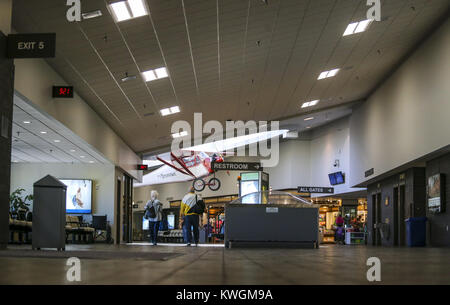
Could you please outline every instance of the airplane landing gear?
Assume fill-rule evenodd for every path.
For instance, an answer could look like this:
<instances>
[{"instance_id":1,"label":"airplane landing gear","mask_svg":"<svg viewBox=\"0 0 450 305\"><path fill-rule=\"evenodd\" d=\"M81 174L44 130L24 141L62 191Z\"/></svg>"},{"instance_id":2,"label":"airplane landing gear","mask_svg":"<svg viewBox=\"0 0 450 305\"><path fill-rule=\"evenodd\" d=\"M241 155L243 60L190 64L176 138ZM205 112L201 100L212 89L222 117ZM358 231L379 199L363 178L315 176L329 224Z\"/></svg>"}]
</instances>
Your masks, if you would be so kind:
<instances>
[{"instance_id":1,"label":"airplane landing gear","mask_svg":"<svg viewBox=\"0 0 450 305\"><path fill-rule=\"evenodd\" d=\"M193 181L193 185L194 189L198 192L200 192L204 190L206 185L210 188L211 191L216 191L220 188L221 184L220 180L217 178L214 177L210 179L209 180L207 184L202 178L197 178Z\"/></svg>"}]
</instances>

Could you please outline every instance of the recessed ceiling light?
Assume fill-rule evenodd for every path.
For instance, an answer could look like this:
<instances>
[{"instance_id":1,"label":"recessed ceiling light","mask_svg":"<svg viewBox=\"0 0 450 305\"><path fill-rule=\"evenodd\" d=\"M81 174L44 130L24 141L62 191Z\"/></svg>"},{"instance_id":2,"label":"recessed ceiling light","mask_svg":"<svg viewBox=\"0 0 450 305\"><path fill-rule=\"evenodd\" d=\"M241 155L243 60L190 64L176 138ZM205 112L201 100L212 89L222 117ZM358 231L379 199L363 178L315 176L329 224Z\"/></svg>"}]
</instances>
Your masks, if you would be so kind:
<instances>
[{"instance_id":1,"label":"recessed ceiling light","mask_svg":"<svg viewBox=\"0 0 450 305\"><path fill-rule=\"evenodd\" d=\"M301 107L302 108L314 106L320 101L318 100L314 100L312 101L303 103Z\"/></svg>"},{"instance_id":2,"label":"recessed ceiling light","mask_svg":"<svg viewBox=\"0 0 450 305\"><path fill-rule=\"evenodd\" d=\"M341 69L337 68L335 69L334 69L327 71L321 72L318 78L318 80L331 77L335 76L339 71Z\"/></svg>"},{"instance_id":3,"label":"recessed ceiling light","mask_svg":"<svg viewBox=\"0 0 450 305\"><path fill-rule=\"evenodd\" d=\"M30 124L32 122L28 121L23 121L24 124Z\"/></svg>"},{"instance_id":4,"label":"recessed ceiling light","mask_svg":"<svg viewBox=\"0 0 450 305\"><path fill-rule=\"evenodd\" d=\"M94 163L94 161L89 161L89 163Z\"/></svg>"},{"instance_id":5,"label":"recessed ceiling light","mask_svg":"<svg viewBox=\"0 0 450 305\"><path fill-rule=\"evenodd\" d=\"M147 12L144 4L142 0L128 0L128 4L131 10L134 19L135 18L142 16L147 15Z\"/></svg>"},{"instance_id":6,"label":"recessed ceiling light","mask_svg":"<svg viewBox=\"0 0 450 305\"><path fill-rule=\"evenodd\" d=\"M148 14L147 10L144 4L143 0L130 0L126 1L115 2L109 5L111 9L116 22L119 22L134 18L140 17Z\"/></svg>"},{"instance_id":7,"label":"recessed ceiling light","mask_svg":"<svg viewBox=\"0 0 450 305\"><path fill-rule=\"evenodd\" d=\"M166 116L172 114L174 114L180 112L180 110L179 106L173 106L173 107L161 109L160 112L162 116Z\"/></svg>"},{"instance_id":8,"label":"recessed ceiling light","mask_svg":"<svg viewBox=\"0 0 450 305\"><path fill-rule=\"evenodd\" d=\"M102 16L102 14L101 10L96 10L94 11L83 13L82 14L83 19L89 19L96 18Z\"/></svg>"},{"instance_id":9,"label":"recessed ceiling light","mask_svg":"<svg viewBox=\"0 0 450 305\"><path fill-rule=\"evenodd\" d=\"M346 36L354 34L363 32L366 30L373 20L369 19L361 21L352 23L351 23L348 25L343 35L344 36Z\"/></svg>"},{"instance_id":10,"label":"recessed ceiling light","mask_svg":"<svg viewBox=\"0 0 450 305\"><path fill-rule=\"evenodd\" d=\"M307 117L309 118L305 118L304 121L307 121L312 120L315 118L313 117Z\"/></svg>"},{"instance_id":11,"label":"recessed ceiling light","mask_svg":"<svg viewBox=\"0 0 450 305\"><path fill-rule=\"evenodd\" d=\"M312 127L310 126L305 127L308 129Z\"/></svg>"},{"instance_id":12,"label":"recessed ceiling light","mask_svg":"<svg viewBox=\"0 0 450 305\"><path fill-rule=\"evenodd\" d=\"M142 73L143 76L145 81L147 82L163 78L168 77L167 69L164 67L162 67L154 70L150 70L143 72Z\"/></svg>"},{"instance_id":13,"label":"recessed ceiling light","mask_svg":"<svg viewBox=\"0 0 450 305\"><path fill-rule=\"evenodd\" d=\"M70 152L75 152L77 150L71 149Z\"/></svg>"},{"instance_id":14,"label":"recessed ceiling light","mask_svg":"<svg viewBox=\"0 0 450 305\"><path fill-rule=\"evenodd\" d=\"M181 132L172 134L172 137L175 138L183 137L188 135L188 132L187 131L183 131Z\"/></svg>"},{"instance_id":15,"label":"recessed ceiling light","mask_svg":"<svg viewBox=\"0 0 450 305\"><path fill-rule=\"evenodd\" d=\"M117 22L119 22L130 19L132 18L125 1L120 1L122 2L116 2L111 4L110 6L113 12L115 18Z\"/></svg>"},{"instance_id":16,"label":"recessed ceiling light","mask_svg":"<svg viewBox=\"0 0 450 305\"><path fill-rule=\"evenodd\" d=\"M85 158L85 156L80 156L80 158Z\"/></svg>"},{"instance_id":17,"label":"recessed ceiling light","mask_svg":"<svg viewBox=\"0 0 450 305\"><path fill-rule=\"evenodd\" d=\"M172 113L172 114L180 112L180 110L179 106L174 106L170 108L170 110Z\"/></svg>"},{"instance_id":18,"label":"recessed ceiling light","mask_svg":"<svg viewBox=\"0 0 450 305\"><path fill-rule=\"evenodd\" d=\"M43 134L47 134L47 132L46 131L42 131L39 133Z\"/></svg>"},{"instance_id":19,"label":"recessed ceiling light","mask_svg":"<svg viewBox=\"0 0 450 305\"><path fill-rule=\"evenodd\" d=\"M56 143L62 142L59 140L54 140L55 144Z\"/></svg>"}]
</instances>

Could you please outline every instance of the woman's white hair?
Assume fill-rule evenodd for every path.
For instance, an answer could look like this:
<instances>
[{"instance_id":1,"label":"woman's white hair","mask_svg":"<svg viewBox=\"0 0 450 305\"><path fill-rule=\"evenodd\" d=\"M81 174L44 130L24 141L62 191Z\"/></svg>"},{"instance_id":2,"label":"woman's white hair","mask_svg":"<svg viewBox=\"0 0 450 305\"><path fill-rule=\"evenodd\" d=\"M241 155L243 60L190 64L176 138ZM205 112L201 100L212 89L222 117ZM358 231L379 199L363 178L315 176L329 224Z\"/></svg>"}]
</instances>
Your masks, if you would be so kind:
<instances>
[{"instance_id":1,"label":"woman's white hair","mask_svg":"<svg viewBox=\"0 0 450 305\"><path fill-rule=\"evenodd\" d=\"M156 190L152 190L150 194L151 198L156 199L158 199L159 195L159 194Z\"/></svg>"}]
</instances>

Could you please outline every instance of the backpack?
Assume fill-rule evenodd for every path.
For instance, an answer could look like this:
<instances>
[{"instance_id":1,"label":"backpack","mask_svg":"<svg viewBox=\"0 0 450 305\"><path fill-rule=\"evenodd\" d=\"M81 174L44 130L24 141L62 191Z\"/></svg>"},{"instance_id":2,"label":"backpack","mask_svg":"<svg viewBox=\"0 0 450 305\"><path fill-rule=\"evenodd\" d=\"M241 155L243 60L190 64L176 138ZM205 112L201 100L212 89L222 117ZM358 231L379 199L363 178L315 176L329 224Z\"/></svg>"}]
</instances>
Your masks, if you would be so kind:
<instances>
[{"instance_id":1,"label":"backpack","mask_svg":"<svg viewBox=\"0 0 450 305\"><path fill-rule=\"evenodd\" d=\"M156 218L157 214L156 216L156 211L154 206L153 205L149 208L146 208L145 213L144 215L145 219L154 218Z\"/></svg>"},{"instance_id":2,"label":"backpack","mask_svg":"<svg viewBox=\"0 0 450 305\"><path fill-rule=\"evenodd\" d=\"M203 200L197 200L197 195L196 198L196 203L193 207L192 206L188 212L189 213L193 213L198 214L200 215L204 213L205 209L205 204Z\"/></svg>"}]
</instances>

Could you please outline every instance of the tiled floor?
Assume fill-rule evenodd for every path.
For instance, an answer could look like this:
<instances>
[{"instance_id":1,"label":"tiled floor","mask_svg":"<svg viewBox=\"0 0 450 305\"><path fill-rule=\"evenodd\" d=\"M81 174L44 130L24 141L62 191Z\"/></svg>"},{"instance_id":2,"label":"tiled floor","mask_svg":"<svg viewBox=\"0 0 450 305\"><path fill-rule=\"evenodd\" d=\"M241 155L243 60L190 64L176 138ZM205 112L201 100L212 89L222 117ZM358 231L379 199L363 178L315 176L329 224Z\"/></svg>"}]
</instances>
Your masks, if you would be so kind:
<instances>
[{"instance_id":1,"label":"tiled floor","mask_svg":"<svg viewBox=\"0 0 450 305\"><path fill-rule=\"evenodd\" d=\"M179 253L184 254L165 261L150 261L134 259L85 259L81 260L81 284L184 284L189 283L204 284L370 284L365 277L369 268L366 264L368 257L378 257L381 261L381 284L450 284L450 248L380 248L361 246L343 246L329 245L316 249L226 249L218 247L187 247L132 245L117 246L97 244L98 245L68 245L66 250L107 251L149 251ZM0 258L0 284L67 284L66 273L69 268L66 264L66 259L56 258L9 258Z\"/></svg>"}]
</instances>

